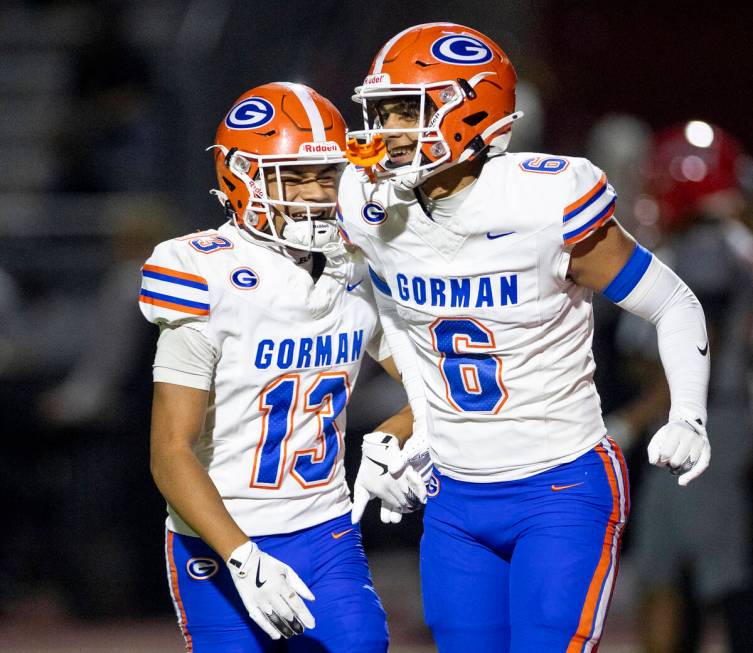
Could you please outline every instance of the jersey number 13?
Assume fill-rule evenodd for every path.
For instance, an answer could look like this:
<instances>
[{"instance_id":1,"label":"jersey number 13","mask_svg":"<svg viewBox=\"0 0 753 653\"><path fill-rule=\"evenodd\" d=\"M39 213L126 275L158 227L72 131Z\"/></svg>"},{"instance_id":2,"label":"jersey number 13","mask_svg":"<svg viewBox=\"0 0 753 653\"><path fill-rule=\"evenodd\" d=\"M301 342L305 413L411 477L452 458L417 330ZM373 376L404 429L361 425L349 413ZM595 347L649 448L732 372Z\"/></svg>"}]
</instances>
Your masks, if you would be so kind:
<instances>
[{"instance_id":1,"label":"jersey number 13","mask_svg":"<svg viewBox=\"0 0 753 653\"><path fill-rule=\"evenodd\" d=\"M330 480L342 446L342 435L335 421L348 402L350 391L348 372L321 372L303 394L302 413L314 413L318 421L318 432L314 446L288 453L288 440L296 427L297 419L301 417L299 402L300 376L296 374L283 375L266 386L259 397L259 407L263 414L262 438L256 449L250 487L257 488L276 489L281 486L284 474L288 468L297 482L304 488L326 485Z\"/></svg>"}]
</instances>

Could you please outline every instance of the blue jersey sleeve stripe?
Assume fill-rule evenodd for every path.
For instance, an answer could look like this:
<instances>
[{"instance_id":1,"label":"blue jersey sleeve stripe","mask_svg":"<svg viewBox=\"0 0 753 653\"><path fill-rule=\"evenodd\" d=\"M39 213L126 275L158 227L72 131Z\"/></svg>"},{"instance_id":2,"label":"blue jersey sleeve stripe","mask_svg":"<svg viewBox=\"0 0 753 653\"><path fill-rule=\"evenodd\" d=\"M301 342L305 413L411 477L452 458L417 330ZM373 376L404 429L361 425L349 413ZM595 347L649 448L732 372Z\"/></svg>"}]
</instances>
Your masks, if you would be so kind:
<instances>
[{"instance_id":1,"label":"blue jersey sleeve stripe","mask_svg":"<svg viewBox=\"0 0 753 653\"><path fill-rule=\"evenodd\" d=\"M369 273L373 283L375 287L379 290L384 294L388 296L392 296L391 291L387 282L383 279L369 266Z\"/></svg>"},{"instance_id":2,"label":"blue jersey sleeve stripe","mask_svg":"<svg viewBox=\"0 0 753 653\"><path fill-rule=\"evenodd\" d=\"M143 276L154 279L176 284L201 290L208 291L208 285L204 283L176 277L169 275L148 270L143 270L142 272Z\"/></svg>"},{"instance_id":3,"label":"blue jersey sleeve stripe","mask_svg":"<svg viewBox=\"0 0 753 653\"><path fill-rule=\"evenodd\" d=\"M141 291L141 295L145 297L175 304L182 306L204 310L209 310L210 304L192 301L169 295L158 293L142 288Z\"/></svg>"},{"instance_id":4,"label":"blue jersey sleeve stripe","mask_svg":"<svg viewBox=\"0 0 753 653\"><path fill-rule=\"evenodd\" d=\"M579 214L599 199L606 191L608 187L608 183L605 179L598 191L589 199L584 203L570 212L563 215L563 223L567 222Z\"/></svg>"},{"instance_id":5,"label":"blue jersey sleeve stripe","mask_svg":"<svg viewBox=\"0 0 753 653\"><path fill-rule=\"evenodd\" d=\"M607 298L616 303L625 299L636 286L643 277L650 264L653 254L639 244L637 244L631 256L618 274L602 292Z\"/></svg>"},{"instance_id":6,"label":"blue jersey sleeve stripe","mask_svg":"<svg viewBox=\"0 0 753 653\"><path fill-rule=\"evenodd\" d=\"M574 237L579 235L586 231L605 216L609 212L614 210L616 202L616 196L602 211L589 221L580 227L563 235L563 239L567 241Z\"/></svg>"}]
</instances>

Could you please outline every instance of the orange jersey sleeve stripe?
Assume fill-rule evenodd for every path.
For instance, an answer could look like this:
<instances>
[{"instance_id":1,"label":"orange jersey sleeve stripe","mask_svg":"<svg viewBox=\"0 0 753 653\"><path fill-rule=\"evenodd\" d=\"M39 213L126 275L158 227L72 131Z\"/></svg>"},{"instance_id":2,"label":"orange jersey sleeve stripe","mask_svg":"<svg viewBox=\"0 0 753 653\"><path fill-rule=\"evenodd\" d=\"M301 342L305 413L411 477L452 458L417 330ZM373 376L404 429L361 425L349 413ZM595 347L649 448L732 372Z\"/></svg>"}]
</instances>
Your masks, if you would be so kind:
<instances>
[{"instance_id":1,"label":"orange jersey sleeve stripe","mask_svg":"<svg viewBox=\"0 0 753 653\"><path fill-rule=\"evenodd\" d=\"M588 229L569 238L563 242L567 245L576 243L590 235L593 231L597 229L613 216L615 209L614 204L603 216Z\"/></svg>"},{"instance_id":2,"label":"orange jersey sleeve stripe","mask_svg":"<svg viewBox=\"0 0 753 653\"><path fill-rule=\"evenodd\" d=\"M587 202L596 194L607 181L606 174L603 173L596 185L583 196L566 207L563 213L568 214Z\"/></svg>"},{"instance_id":3,"label":"orange jersey sleeve stripe","mask_svg":"<svg viewBox=\"0 0 753 653\"><path fill-rule=\"evenodd\" d=\"M187 628L187 619L180 593L177 572L175 565L173 553L173 541L174 535L172 531L167 531L167 540L166 544L167 554L167 559L169 570L169 580L179 619L180 625L187 649L189 653L193 650L192 638Z\"/></svg>"},{"instance_id":4,"label":"orange jersey sleeve stripe","mask_svg":"<svg viewBox=\"0 0 753 653\"><path fill-rule=\"evenodd\" d=\"M142 269L148 271L190 281L197 283L206 285L207 283L206 279L197 275L195 275L172 269L164 267L147 264L145 264Z\"/></svg>"},{"instance_id":5,"label":"orange jersey sleeve stripe","mask_svg":"<svg viewBox=\"0 0 753 653\"><path fill-rule=\"evenodd\" d=\"M201 316L209 316L209 310L185 306L175 303L148 297L143 294L139 296L139 301L143 303L161 307L189 314Z\"/></svg>"},{"instance_id":6,"label":"orange jersey sleeve stripe","mask_svg":"<svg viewBox=\"0 0 753 653\"><path fill-rule=\"evenodd\" d=\"M602 597L602 587L612 565L613 547L618 546L616 565L619 557L619 538L615 543L615 530L620 521L620 493L613 466L608 454L602 445L597 445L595 450L602 459L610 486L613 500L613 507L605 533L601 555L595 573L589 586L577 629L567 648L566 653L581 653L585 643L590 639L601 599L609 601L609 597Z\"/></svg>"}]
</instances>

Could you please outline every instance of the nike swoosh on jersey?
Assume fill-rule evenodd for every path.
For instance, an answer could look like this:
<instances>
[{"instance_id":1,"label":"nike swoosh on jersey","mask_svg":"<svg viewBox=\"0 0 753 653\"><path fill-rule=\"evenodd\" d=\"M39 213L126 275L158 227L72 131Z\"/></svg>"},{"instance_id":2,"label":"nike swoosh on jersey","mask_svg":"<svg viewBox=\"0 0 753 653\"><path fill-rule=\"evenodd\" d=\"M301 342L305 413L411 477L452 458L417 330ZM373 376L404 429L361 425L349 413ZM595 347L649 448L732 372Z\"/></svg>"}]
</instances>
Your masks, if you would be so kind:
<instances>
[{"instance_id":1,"label":"nike swoosh on jersey","mask_svg":"<svg viewBox=\"0 0 753 653\"><path fill-rule=\"evenodd\" d=\"M552 484L551 486L551 490L555 492L561 491L564 490L578 486L583 484L583 482L578 482L580 483L576 483L567 485L558 485Z\"/></svg>"},{"instance_id":2,"label":"nike swoosh on jersey","mask_svg":"<svg viewBox=\"0 0 753 653\"><path fill-rule=\"evenodd\" d=\"M511 231L507 232L499 233L495 234L491 232L487 232L486 236L490 240L496 239L516 233L515 231Z\"/></svg>"},{"instance_id":3,"label":"nike swoosh on jersey","mask_svg":"<svg viewBox=\"0 0 753 653\"><path fill-rule=\"evenodd\" d=\"M363 282L363 278L356 283L354 284L347 283L346 286L346 291L349 292L353 291L356 288Z\"/></svg>"},{"instance_id":4,"label":"nike swoosh on jersey","mask_svg":"<svg viewBox=\"0 0 753 653\"><path fill-rule=\"evenodd\" d=\"M256 578L256 586L260 588L267 582L266 580L262 581L260 581L260 572L261 562L260 560L257 567Z\"/></svg>"},{"instance_id":5,"label":"nike swoosh on jersey","mask_svg":"<svg viewBox=\"0 0 753 653\"><path fill-rule=\"evenodd\" d=\"M353 530L352 528L338 533L332 532L331 535L333 539L339 539L345 535Z\"/></svg>"},{"instance_id":6,"label":"nike swoosh on jersey","mask_svg":"<svg viewBox=\"0 0 753 653\"><path fill-rule=\"evenodd\" d=\"M699 345L697 348L700 354L705 357L707 355L708 351L708 341L702 349Z\"/></svg>"}]
</instances>

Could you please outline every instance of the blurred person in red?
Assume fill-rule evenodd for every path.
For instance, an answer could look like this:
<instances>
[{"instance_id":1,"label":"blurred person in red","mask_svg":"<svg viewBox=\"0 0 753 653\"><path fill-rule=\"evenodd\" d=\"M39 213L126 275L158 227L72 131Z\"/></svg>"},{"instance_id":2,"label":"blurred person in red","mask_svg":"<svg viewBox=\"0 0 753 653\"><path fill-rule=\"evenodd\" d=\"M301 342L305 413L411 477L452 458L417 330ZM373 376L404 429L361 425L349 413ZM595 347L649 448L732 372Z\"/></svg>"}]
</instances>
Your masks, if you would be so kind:
<instances>
[{"instance_id":1,"label":"blurred person in red","mask_svg":"<svg viewBox=\"0 0 753 653\"><path fill-rule=\"evenodd\" d=\"M713 349L709 389L708 430L714 434L714 460L701 481L683 490L664 475L645 475L634 500L640 506L633 527L633 559L639 580L643 650L653 653L695 652L701 642L705 615L718 610L724 619L731 653L753 651L753 593L751 589L750 531L751 521L750 485L747 476L753 452L752 404L748 380L751 364L753 312L753 235L743 221L746 208L743 179L750 164L738 142L719 127L693 120L655 135L644 169L645 192L643 219L655 223L661 244L655 253L685 281L701 301L707 319L709 342L704 354ZM639 387L638 398L606 419L611 432L623 435L622 445L626 447L661 422L670 398L662 373L654 331L630 314L624 314L618 327L617 342Z\"/></svg>"}]
</instances>

